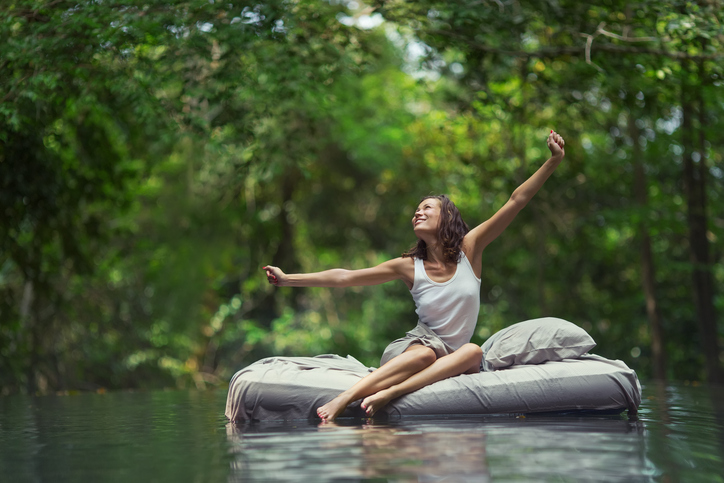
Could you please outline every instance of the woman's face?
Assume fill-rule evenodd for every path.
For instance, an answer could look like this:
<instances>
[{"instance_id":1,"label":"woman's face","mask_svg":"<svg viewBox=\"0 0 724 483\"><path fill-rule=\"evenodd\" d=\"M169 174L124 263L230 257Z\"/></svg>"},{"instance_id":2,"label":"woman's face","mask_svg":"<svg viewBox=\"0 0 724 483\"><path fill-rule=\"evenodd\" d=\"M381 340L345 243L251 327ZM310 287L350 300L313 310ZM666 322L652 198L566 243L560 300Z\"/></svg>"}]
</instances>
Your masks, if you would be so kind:
<instances>
[{"instance_id":1,"label":"woman's face","mask_svg":"<svg viewBox=\"0 0 724 483\"><path fill-rule=\"evenodd\" d=\"M412 219L413 229L418 236L424 233L429 233L436 234L439 224L440 219L441 203L437 198L427 198L420 203Z\"/></svg>"}]
</instances>

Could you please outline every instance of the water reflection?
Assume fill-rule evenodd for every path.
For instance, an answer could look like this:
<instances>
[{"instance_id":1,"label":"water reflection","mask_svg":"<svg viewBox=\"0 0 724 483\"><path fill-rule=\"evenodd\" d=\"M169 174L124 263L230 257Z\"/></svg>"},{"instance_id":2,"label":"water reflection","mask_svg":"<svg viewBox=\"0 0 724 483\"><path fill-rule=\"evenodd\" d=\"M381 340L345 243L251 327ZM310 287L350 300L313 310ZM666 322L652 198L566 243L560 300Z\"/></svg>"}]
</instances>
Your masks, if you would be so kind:
<instances>
[{"instance_id":1,"label":"water reflection","mask_svg":"<svg viewBox=\"0 0 724 483\"><path fill-rule=\"evenodd\" d=\"M621 416L546 415L522 417L404 418L387 422L344 420L334 425L320 425L310 421L228 424L223 415L225 392L158 391L131 393L86 394L66 397L0 397L0 479L13 482L54 481L305 481L310 483L334 481L475 482L495 481L724 482L724 390L718 387L671 384L665 386L646 385L637 421Z\"/></svg>"},{"instance_id":2,"label":"water reflection","mask_svg":"<svg viewBox=\"0 0 724 483\"><path fill-rule=\"evenodd\" d=\"M715 386L693 386L648 384L644 389L644 398L639 414L645 426L650 458L655 466L662 482L697 482L723 482L724 454L724 388Z\"/></svg>"},{"instance_id":3,"label":"water reflection","mask_svg":"<svg viewBox=\"0 0 724 483\"><path fill-rule=\"evenodd\" d=\"M0 481L17 482L60 481L225 481L229 472L230 457L224 431L225 419L221 413L225 396L224 392L151 391L134 393L83 394L72 396L21 397L17 396L0 398Z\"/></svg>"},{"instance_id":4,"label":"water reflection","mask_svg":"<svg viewBox=\"0 0 724 483\"><path fill-rule=\"evenodd\" d=\"M315 481L360 480L386 478L396 481L441 482L490 481L492 476L509 481L577 480L583 472L590 481L633 481L652 472L641 436L644 430L641 422L612 417L561 417L543 416L523 418L508 417L423 420L411 418L396 422L345 426L300 424L293 430L267 423L226 426L235 458L232 467L231 481L296 481L310 479Z\"/></svg>"}]
</instances>

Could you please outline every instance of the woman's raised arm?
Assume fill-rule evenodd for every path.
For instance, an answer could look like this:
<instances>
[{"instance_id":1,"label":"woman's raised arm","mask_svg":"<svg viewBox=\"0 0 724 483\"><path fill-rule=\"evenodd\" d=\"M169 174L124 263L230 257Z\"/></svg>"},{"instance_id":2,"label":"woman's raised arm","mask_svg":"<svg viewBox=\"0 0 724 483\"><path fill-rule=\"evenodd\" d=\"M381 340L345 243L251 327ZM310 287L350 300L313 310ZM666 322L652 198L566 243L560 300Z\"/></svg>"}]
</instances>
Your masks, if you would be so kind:
<instances>
[{"instance_id":1,"label":"woman's raised arm","mask_svg":"<svg viewBox=\"0 0 724 483\"><path fill-rule=\"evenodd\" d=\"M471 260L478 260L484 248L501 234L538 191L558 166L565 155L564 147L565 143L562 137L552 130L547 140L547 145L551 152L551 157L527 180L515 190L506 204L501 208L489 219L473 229L467 234L463 245L467 255ZM468 253L471 249L473 253Z\"/></svg>"},{"instance_id":2,"label":"woman's raised arm","mask_svg":"<svg viewBox=\"0 0 724 483\"><path fill-rule=\"evenodd\" d=\"M275 286L306 287L345 287L375 285L394 280L401 279L411 286L414 275L414 268L410 259L396 258L370 268L356 270L338 269L332 269L314 273L292 274L285 274L280 268L268 265L262 268L266 273L269 282Z\"/></svg>"}]
</instances>

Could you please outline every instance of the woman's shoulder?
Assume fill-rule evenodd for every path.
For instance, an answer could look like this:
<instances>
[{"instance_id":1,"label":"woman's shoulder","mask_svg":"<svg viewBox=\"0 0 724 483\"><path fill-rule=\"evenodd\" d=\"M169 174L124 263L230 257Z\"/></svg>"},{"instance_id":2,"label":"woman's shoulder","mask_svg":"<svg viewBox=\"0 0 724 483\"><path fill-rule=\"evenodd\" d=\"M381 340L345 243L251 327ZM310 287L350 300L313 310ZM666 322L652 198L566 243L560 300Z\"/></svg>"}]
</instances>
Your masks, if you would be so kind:
<instances>
[{"instance_id":1,"label":"woman's shoulder","mask_svg":"<svg viewBox=\"0 0 724 483\"><path fill-rule=\"evenodd\" d=\"M397 257L399 258L392 259L384 263L389 265L389 267L396 272L409 288L413 286L415 271L415 259L412 257Z\"/></svg>"},{"instance_id":2,"label":"woman's shoulder","mask_svg":"<svg viewBox=\"0 0 724 483\"><path fill-rule=\"evenodd\" d=\"M471 236L469 239L466 235L460 247L461 253L461 258L463 254L470 260L475 257L475 245L474 241Z\"/></svg>"},{"instance_id":3,"label":"woman's shoulder","mask_svg":"<svg viewBox=\"0 0 724 483\"><path fill-rule=\"evenodd\" d=\"M415 262L416 258L414 257L409 256L405 257L399 257L392 259L384 263L390 264L390 266L398 268L402 268L402 269L410 267L414 267Z\"/></svg>"}]
</instances>

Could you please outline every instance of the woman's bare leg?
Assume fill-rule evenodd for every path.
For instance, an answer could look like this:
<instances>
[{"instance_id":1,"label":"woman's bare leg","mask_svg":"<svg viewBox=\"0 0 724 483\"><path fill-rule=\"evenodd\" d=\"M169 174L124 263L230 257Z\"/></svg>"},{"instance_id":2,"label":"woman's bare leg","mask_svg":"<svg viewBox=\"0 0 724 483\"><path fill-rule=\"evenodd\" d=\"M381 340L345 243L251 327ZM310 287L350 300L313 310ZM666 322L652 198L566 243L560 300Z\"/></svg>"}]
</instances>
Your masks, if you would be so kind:
<instances>
[{"instance_id":1,"label":"woman's bare leg","mask_svg":"<svg viewBox=\"0 0 724 483\"><path fill-rule=\"evenodd\" d=\"M352 402L380 391L403 381L434 363L436 359L436 355L432 349L421 345L412 345L404 352L363 378L350 388L328 403L317 409L317 414L323 421L331 421L341 414L345 409Z\"/></svg>"},{"instance_id":2,"label":"woman's bare leg","mask_svg":"<svg viewBox=\"0 0 724 483\"><path fill-rule=\"evenodd\" d=\"M401 382L391 386L367 397L363 401L361 406L366 411L367 415L371 416L391 400L441 380L465 373L477 373L482 359L482 351L480 346L470 343L463 346L451 354L439 358L432 364Z\"/></svg>"}]
</instances>

